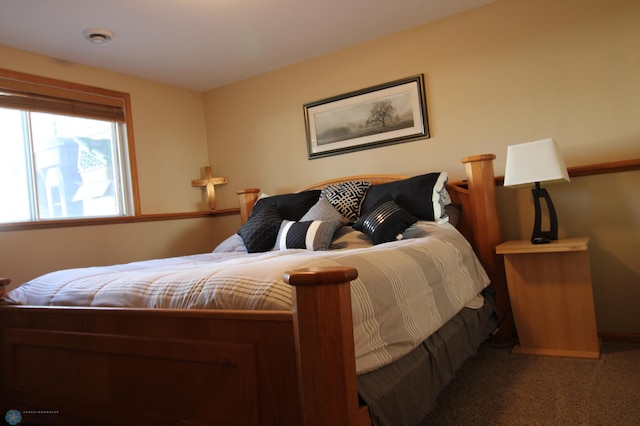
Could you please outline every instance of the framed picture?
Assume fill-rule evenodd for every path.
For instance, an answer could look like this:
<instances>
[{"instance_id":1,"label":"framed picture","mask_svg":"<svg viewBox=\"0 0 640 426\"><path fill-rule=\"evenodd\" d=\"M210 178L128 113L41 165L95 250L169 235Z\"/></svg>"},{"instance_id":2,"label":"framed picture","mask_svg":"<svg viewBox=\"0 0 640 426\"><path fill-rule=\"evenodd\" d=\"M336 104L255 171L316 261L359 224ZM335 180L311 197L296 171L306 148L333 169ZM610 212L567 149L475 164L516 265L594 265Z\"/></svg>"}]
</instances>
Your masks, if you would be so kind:
<instances>
[{"instance_id":1,"label":"framed picture","mask_svg":"<svg viewBox=\"0 0 640 426\"><path fill-rule=\"evenodd\" d=\"M356 91L303 105L304 111L309 159L317 158L422 139L429 138L429 134L423 74Z\"/></svg>"}]
</instances>

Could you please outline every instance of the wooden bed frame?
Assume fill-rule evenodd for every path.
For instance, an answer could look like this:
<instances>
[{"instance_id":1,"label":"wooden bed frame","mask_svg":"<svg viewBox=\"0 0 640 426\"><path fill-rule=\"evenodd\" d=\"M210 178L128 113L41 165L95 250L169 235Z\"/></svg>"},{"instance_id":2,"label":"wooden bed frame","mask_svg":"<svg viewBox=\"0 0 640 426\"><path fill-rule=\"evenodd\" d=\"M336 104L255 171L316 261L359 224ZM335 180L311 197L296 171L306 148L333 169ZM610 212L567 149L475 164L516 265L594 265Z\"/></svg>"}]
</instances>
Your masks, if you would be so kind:
<instances>
[{"instance_id":1,"label":"wooden bed frame","mask_svg":"<svg viewBox=\"0 0 640 426\"><path fill-rule=\"evenodd\" d=\"M358 403L349 282L358 276L354 268L287 271L284 279L292 286L294 307L292 312L274 311L230 311L12 306L0 306L0 330L2 342L0 412L15 409L22 411L24 423L35 416L60 424L215 425L370 425L369 410ZM494 154L463 158L468 180L448 186L453 202L462 206L459 229L469 239L491 278L496 292L496 303L501 317L509 313L508 298L501 259L495 254L495 246L501 242L495 197ZM259 193L257 189L238 191L242 218L246 220ZM396 176L375 175L363 177L378 183L401 178ZM509 339L514 330L502 326L502 339ZM317 188L334 180L306 188Z\"/></svg>"}]
</instances>

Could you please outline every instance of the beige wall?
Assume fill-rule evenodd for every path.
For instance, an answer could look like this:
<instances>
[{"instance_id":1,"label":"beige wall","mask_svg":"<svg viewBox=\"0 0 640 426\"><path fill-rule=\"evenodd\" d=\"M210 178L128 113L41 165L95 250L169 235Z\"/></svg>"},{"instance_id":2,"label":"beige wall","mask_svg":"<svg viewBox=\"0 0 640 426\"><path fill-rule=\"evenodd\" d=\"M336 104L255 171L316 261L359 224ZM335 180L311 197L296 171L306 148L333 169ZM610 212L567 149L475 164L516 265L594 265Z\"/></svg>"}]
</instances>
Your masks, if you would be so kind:
<instances>
[{"instance_id":1,"label":"beige wall","mask_svg":"<svg viewBox=\"0 0 640 426\"><path fill-rule=\"evenodd\" d=\"M209 251L213 248L214 222L211 218L104 225L100 226L61 228L25 231L0 232L0 275L10 277L12 281L11 288L34 277L60 269L125 263L141 260L185 255Z\"/></svg>"},{"instance_id":2,"label":"beige wall","mask_svg":"<svg viewBox=\"0 0 640 426\"><path fill-rule=\"evenodd\" d=\"M569 166L640 158L640 2L633 0L500 0L490 5L298 64L206 93L206 117L210 159L218 172L229 177L229 184L217 192L219 206L236 206L235 189L258 186L270 193L289 191L315 181L343 175L369 172L415 174L432 170L448 169L453 180L462 178L464 171L458 159L467 155L491 152L497 154L496 173L502 175L507 145L549 137L556 138ZM582 178L549 189L557 205L562 236L589 235L599 331L640 333L640 317L635 312L640 295L640 267L631 254L640 252L640 202L637 197L638 171L633 173ZM431 134L431 139L308 161L302 104L419 73L425 74ZM531 197L528 191L500 190L504 239L528 238L531 231Z\"/></svg>"},{"instance_id":3,"label":"beige wall","mask_svg":"<svg viewBox=\"0 0 640 426\"><path fill-rule=\"evenodd\" d=\"M200 171L207 161L207 149L204 113L204 98L203 94L111 72L83 66L0 46L0 67L23 72L130 93L131 97L142 214L194 211L206 209L201 189L191 187L191 179L200 177ZM211 250L217 237L212 221L198 219L162 222L5 232L0 232L0 276L9 276L16 284L42 273L61 268L110 263L199 252Z\"/></svg>"},{"instance_id":4,"label":"beige wall","mask_svg":"<svg viewBox=\"0 0 640 426\"><path fill-rule=\"evenodd\" d=\"M496 174L503 174L507 145L552 136L558 141L570 166L640 157L640 25L640 3L634 0L500 0L488 6L295 65L202 94L102 70L85 67L0 46L0 67L131 93L143 214L205 209L201 190L189 187L208 157L216 175L227 175L230 183L217 189L218 208L237 207L236 189L260 185L267 193L289 191L314 181L343 175L369 172L416 174L431 170L448 169L453 180L463 178L460 156L490 152L497 154ZM548 187L559 213L561 236L589 235L599 331L640 333L640 317L635 313L640 294L640 266L636 260L640 247L640 203L638 195L639 171L574 179L571 183ZM237 215L219 218L32 231L0 232L0 275L13 277L16 283L52 269L118 262L207 251L239 226ZM419 73L425 74L432 139L307 161L302 104ZM504 239L526 238L530 235L532 210L529 191L499 189Z\"/></svg>"}]
</instances>

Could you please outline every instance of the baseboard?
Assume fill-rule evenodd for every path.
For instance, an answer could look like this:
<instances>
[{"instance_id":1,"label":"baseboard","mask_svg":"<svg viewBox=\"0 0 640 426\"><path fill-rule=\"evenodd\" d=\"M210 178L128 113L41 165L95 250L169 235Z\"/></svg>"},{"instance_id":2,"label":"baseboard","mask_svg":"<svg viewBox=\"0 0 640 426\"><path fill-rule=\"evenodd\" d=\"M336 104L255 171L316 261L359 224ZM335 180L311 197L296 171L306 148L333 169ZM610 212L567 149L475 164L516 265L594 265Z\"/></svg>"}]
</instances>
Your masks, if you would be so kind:
<instances>
[{"instance_id":1,"label":"baseboard","mask_svg":"<svg viewBox=\"0 0 640 426\"><path fill-rule=\"evenodd\" d=\"M613 342L639 343L640 343L640 333L617 333L603 332L599 332L598 335L602 341Z\"/></svg>"}]
</instances>

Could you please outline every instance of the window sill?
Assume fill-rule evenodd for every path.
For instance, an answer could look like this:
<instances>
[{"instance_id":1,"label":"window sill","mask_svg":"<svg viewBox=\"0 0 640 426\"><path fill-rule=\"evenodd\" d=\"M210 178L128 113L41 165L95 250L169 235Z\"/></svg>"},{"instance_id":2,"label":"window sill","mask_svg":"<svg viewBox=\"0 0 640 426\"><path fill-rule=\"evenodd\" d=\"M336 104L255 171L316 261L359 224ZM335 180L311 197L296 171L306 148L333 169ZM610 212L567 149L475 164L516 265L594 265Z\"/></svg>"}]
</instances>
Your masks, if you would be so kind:
<instances>
[{"instance_id":1,"label":"window sill","mask_svg":"<svg viewBox=\"0 0 640 426\"><path fill-rule=\"evenodd\" d=\"M20 222L0 224L0 232L7 231L33 230L38 229L60 228L84 226L93 226L114 224L177 220L200 218L223 216L239 214L239 208L232 208L230 209L222 209L214 211L207 211L172 213L145 214L136 216L118 217L92 218L57 220L50 220L38 222Z\"/></svg>"}]
</instances>

